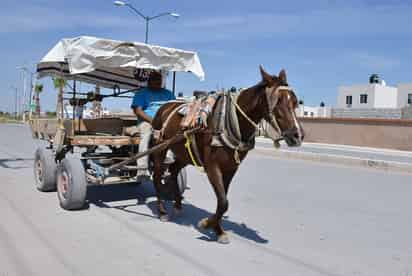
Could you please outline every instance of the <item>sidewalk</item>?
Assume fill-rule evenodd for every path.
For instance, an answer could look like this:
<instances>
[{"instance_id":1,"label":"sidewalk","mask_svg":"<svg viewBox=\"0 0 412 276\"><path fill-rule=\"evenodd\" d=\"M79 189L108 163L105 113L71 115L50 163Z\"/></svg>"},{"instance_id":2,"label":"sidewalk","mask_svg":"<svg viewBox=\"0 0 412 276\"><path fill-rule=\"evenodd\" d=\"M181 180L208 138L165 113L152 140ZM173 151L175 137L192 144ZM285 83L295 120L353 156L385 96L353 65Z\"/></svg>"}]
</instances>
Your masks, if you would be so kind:
<instances>
[{"instance_id":1,"label":"sidewalk","mask_svg":"<svg viewBox=\"0 0 412 276\"><path fill-rule=\"evenodd\" d=\"M306 160L309 161L324 162L352 166L365 167L383 170L412 173L412 152L386 149L362 147L342 145L311 143L304 143L301 147L295 148L291 148L281 142L281 149L275 149L271 140L266 138L259 138L256 139L256 149L268 153L272 152L274 156L285 158Z\"/></svg>"}]
</instances>

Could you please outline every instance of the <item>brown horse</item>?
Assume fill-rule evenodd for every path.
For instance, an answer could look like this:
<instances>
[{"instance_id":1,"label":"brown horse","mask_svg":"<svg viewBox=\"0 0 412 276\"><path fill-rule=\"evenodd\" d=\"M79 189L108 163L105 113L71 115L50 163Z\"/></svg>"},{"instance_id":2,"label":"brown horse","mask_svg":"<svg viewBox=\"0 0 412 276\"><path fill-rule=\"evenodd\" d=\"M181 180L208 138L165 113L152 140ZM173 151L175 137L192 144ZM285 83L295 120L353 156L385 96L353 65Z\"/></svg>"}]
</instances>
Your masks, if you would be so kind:
<instances>
[{"instance_id":1,"label":"brown horse","mask_svg":"<svg viewBox=\"0 0 412 276\"><path fill-rule=\"evenodd\" d=\"M302 128L296 117L295 110L298 104L297 97L288 85L285 70L280 71L279 76L271 76L260 67L262 81L256 85L241 92L237 99L237 114L240 132L243 141L254 141L256 130L256 125L263 119L275 128L284 139L289 146L300 146L304 136ZM229 243L228 237L221 226L221 220L223 215L228 209L227 195L231 181L238 169L240 161L246 157L248 150L238 152L235 159L235 150L226 146L216 147L211 145L213 137L214 122L209 115L208 122L208 127L196 134L193 143L197 143L199 158L204 167L204 171L212 185L217 198L217 208L215 214L208 218L202 219L197 226L203 229L212 229L216 233L218 243ZM153 122L153 129L158 130L163 128L163 139L171 138L181 131L180 126L182 116L177 113L171 114L182 103L170 102L160 108ZM164 168L162 164L167 152L163 151L151 155L154 163L154 181L157 197L157 204L160 220L168 220L167 212L161 199L162 184L161 180ZM194 165L185 147L183 141L169 147L175 155L175 162L168 168L174 180L172 186L177 190L177 176L180 170L188 165ZM182 198L179 193L175 192L174 212L180 213L182 206ZM163 123L168 119L167 124L165 128ZM154 141L155 145L161 141Z\"/></svg>"}]
</instances>

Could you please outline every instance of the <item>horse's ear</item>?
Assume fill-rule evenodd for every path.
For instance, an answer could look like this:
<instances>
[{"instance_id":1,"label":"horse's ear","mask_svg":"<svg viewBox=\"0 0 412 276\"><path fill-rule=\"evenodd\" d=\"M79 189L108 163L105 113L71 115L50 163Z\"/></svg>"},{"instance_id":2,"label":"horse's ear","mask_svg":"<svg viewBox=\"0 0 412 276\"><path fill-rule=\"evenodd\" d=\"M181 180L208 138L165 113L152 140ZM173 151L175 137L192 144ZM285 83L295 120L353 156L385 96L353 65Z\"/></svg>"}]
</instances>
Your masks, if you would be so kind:
<instances>
[{"instance_id":1,"label":"horse's ear","mask_svg":"<svg viewBox=\"0 0 412 276\"><path fill-rule=\"evenodd\" d=\"M280 72L278 77L280 81L285 82L283 83L287 83L287 81L286 72L283 68Z\"/></svg>"},{"instance_id":2,"label":"horse's ear","mask_svg":"<svg viewBox=\"0 0 412 276\"><path fill-rule=\"evenodd\" d=\"M271 77L264 69L262 65L260 65L259 68L260 68L260 72L262 77L262 80L267 82L269 83L273 81L272 75Z\"/></svg>"}]
</instances>

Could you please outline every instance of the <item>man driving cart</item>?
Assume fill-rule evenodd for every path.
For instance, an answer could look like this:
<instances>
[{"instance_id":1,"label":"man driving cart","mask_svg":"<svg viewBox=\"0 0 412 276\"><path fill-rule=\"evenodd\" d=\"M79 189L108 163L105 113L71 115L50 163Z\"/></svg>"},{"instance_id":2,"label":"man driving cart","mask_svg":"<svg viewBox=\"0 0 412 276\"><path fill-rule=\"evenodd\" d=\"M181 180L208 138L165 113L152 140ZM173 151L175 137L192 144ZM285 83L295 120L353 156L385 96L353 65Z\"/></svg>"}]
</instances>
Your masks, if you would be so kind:
<instances>
[{"instance_id":1,"label":"man driving cart","mask_svg":"<svg viewBox=\"0 0 412 276\"><path fill-rule=\"evenodd\" d=\"M148 148L152 131L152 121L157 111L166 101L175 100L174 94L169 90L162 87L163 82L162 78L162 74L156 71L152 71L149 76L147 87L141 88L135 94L131 106L134 113L137 117L137 131L140 135L139 153L146 151ZM148 156L145 156L137 160L137 178L138 182L143 181L149 177L148 166Z\"/></svg>"}]
</instances>

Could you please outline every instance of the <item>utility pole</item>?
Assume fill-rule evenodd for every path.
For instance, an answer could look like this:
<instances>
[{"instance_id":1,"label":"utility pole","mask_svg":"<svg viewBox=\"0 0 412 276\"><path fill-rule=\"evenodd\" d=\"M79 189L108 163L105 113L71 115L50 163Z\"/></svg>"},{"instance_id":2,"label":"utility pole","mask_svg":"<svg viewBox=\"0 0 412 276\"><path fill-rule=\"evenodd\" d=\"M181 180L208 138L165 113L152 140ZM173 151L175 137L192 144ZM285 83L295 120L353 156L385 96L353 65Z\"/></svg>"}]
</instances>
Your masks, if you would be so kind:
<instances>
[{"instance_id":1,"label":"utility pole","mask_svg":"<svg viewBox=\"0 0 412 276\"><path fill-rule=\"evenodd\" d=\"M22 71L23 87L23 89L22 94L23 92L22 98L20 104L22 105L21 110L22 114L23 113L28 109L29 109L30 116L31 118L31 108L33 91L34 89L33 80L35 73L30 70L27 66L21 66L16 68ZM30 75L30 84L29 91L27 91L27 77L26 73Z\"/></svg>"},{"instance_id":2,"label":"utility pole","mask_svg":"<svg viewBox=\"0 0 412 276\"><path fill-rule=\"evenodd\" d=\"M13 90L14 90L14 116L17 121L18 115L18 88L14 86L9 87Z\"/></svg>"},{"instance_id":3,"label":"utility pole","mask_svg":"<svg viewBox=\"0 0 412 276\"><path fill-rule=\"evenodd\" d=\"M21 101L21 109L22 115L24 115L25 109L25 105L26 93L27 93L26 89L27 83L26 76L26 72L23 68L22 72L23 88L22 94L23 93Z\"/></svg>"}]
</instances>

